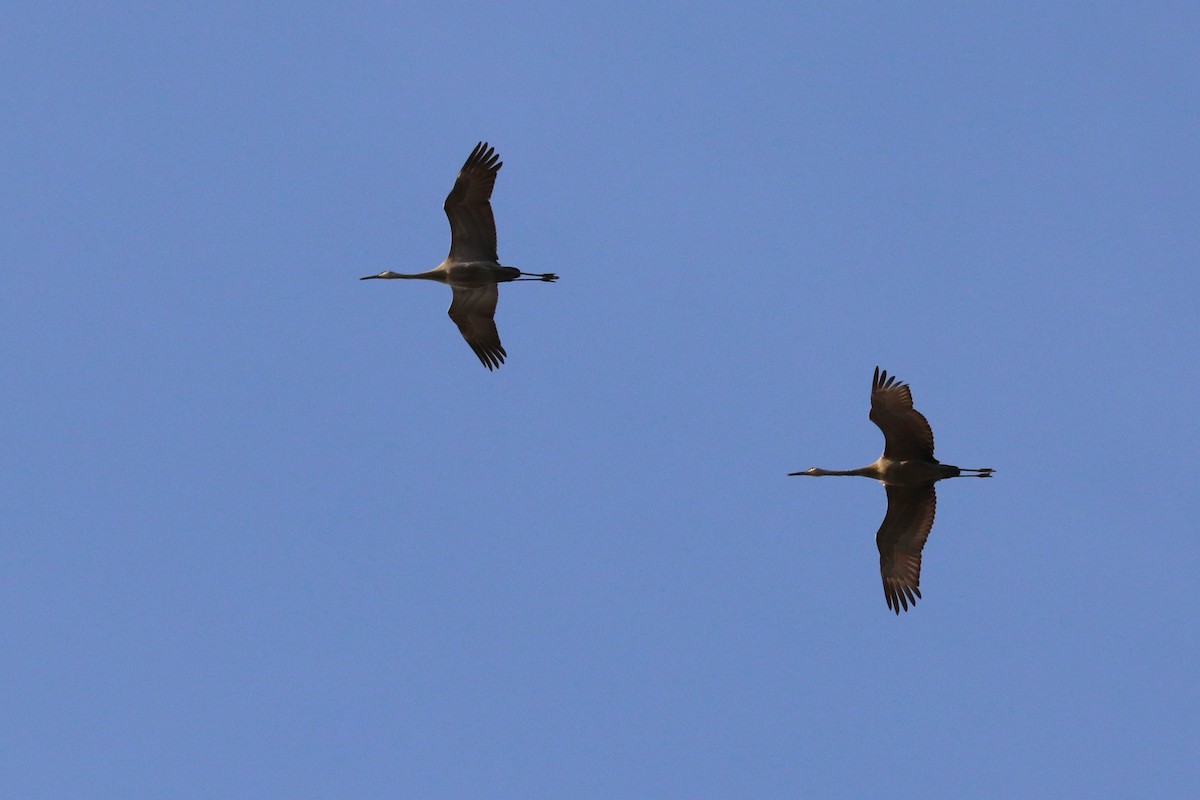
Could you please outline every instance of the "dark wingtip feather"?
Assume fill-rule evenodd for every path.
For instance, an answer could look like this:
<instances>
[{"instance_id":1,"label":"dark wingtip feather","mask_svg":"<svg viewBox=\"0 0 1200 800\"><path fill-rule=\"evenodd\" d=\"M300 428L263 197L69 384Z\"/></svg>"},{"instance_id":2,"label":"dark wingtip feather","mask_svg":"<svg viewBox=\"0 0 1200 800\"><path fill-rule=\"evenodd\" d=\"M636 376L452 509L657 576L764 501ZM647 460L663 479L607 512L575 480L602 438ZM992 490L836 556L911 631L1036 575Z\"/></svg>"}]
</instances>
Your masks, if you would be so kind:
<instances>
[{"instance_id":1,"label":"dark wingtip feather","mask_svg":"<svg viewBox=\"0 0 1200 800\"><path fill-rule=\"evenodd\" d=\"M504 361L507 354L501 345L496 351L491 351L481 346L471 343L469 343L473 351L484 366L490 371L492 371L500 366Z\"/></svg>"},{"instance_id":2,"label":"dark wingtip feather","mask_svg":"<svg viewBox=\"0 0 1200 800\"><path fill-rule=\"evenodd\" d=\"M910 607L914 607L922 596L918 586L901 585L894 582L890 583L885 579L884 583L885 597L888 608L898 615L903 609L906 613Z\"/></svg>"},{"instance_id":3,"label":"dark wingtip feather","mask_svg":"<svg viewBox=\"0 0 1200 800\"><path fill-rule=\"evenodd\" d=\"M487 142L482 141L477 144L464 164L463 169L478 165L489 171L498 171L502 165L496 152Z\"/></svg>"}]
</instances>

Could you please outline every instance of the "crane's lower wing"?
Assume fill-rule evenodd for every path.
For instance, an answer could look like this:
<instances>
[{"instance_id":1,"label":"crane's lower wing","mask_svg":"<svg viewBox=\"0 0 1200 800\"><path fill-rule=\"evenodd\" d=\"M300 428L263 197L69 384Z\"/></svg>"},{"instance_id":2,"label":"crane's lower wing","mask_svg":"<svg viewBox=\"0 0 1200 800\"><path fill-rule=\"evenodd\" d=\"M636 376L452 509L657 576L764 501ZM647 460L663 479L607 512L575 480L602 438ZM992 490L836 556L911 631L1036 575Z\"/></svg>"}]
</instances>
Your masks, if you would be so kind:
<instances>
[{"instance_id":1,"label":"crane's lower wing","mask_svg":"<svg viewBox=\"0 0 1200 800\"><path fill-rule=\"evenodd\" d=\"M877 544L880 554L880 566L885 596L889 608L898 614L902 608L906 611L921 597L919 585L922 551L933 523L936 507L934 484L919 487L885 486L888 499L888 509L884 520L877 534Z\"/></svg>"},{"instance_id":2,"label":"crane's lower wing","mask_svg":"<svg viewBox=\"0 0 1200 800\"><path fill-rule=\"evenodd\" d=\"M505 361L506 353L501 343L494 321L494 316L498 300L498 289L495 283L472 288L452 287L453 297L448 314L458 327L463 337L483 364L490 370L497 368Z\"/></svg>"}]
</instances>

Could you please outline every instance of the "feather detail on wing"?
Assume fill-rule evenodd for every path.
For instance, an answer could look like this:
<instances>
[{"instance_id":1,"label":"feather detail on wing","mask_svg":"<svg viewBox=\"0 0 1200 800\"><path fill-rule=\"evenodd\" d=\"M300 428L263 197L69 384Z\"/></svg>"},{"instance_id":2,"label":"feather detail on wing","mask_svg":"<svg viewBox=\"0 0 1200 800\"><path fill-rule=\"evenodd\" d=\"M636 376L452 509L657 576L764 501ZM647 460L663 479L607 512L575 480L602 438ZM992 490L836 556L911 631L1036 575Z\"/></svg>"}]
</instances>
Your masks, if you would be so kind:
<instances>
[{"instance_id":1,"label":"feather detail on wing","mask_svg":"<svg viewBox=\"0 0 1200 800\"><path fill-rule=\"evenodd\" d=\"M871 409L869 417L881 430L885 437L884 457L901 461L916 459L934 461L934 438L929 423L923 415L914 409L909 386L876 367L871 396Z\"/></svg>"},{"instance_id":2,"label":"feather detail on wing","mask_svg":"<svg viewBox=\"0 0 1200 800\"><path fill-rule=\"evenodd\" d=\"M925 486L913 487L885 485L888 499L888 509L877 535L877 544L880 554L880 566L885 596L889 608L898 614L902 608L907 611L921 596L919 586L922 552L933 523L936 509L935 486L931 483Z\"/></svg>"},{"instance_id":3,"label":"feather detail on wing","mask_svg":"<svg viewBox=\"0 0 1200 800\"><path fill-rule=\"evenodd\" d=\"M502 165L496 152L484 142L480 142L465 162L443 205L451 227L452 241L448 259L459 262L484 261L498 262L496 229L490 199L498 172Z\"/></svg>"},{"instance_id":4,"label":"feather detail on wing","mask_svg":"<svg viewBox=\"0 0 1200 800\"><path fill-rule=\"evenodd\" d=\"M483 364L490 370L497 368L505 361L506 353L501 343L494 320L494 315L498 299L498 288L494 283L474 288L452 287L453 297L448 314L458 327L464 338Z\"/></svg>"}]
</instances>

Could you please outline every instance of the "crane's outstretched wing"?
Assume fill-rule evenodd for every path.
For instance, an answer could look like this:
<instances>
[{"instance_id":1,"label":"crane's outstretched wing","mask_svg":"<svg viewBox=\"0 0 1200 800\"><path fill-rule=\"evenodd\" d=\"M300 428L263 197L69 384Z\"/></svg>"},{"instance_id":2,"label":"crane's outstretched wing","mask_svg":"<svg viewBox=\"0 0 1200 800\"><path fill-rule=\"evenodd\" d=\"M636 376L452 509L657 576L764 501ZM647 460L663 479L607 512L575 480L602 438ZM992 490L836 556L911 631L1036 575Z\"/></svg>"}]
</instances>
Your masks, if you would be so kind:
<instances>
[{"instance_id":1,"label":"crane's outstretched wing","mask_svg":"<svg viewBox=\"0 0 1200 800\"><path fill-rule=\"evenodd\" d=\"M480 142L465 162L452 189L445 200L444 208L450 223L452 238L449 260L462 262L498 260L496 230L490 199L498 172L502 165L497 154L486 142Z\"/></svg>"},{"instance_id":2,"label":"crane's outstretched wing","mask_svg":"<svg viewBox=\"0 0 1200 800\"><path fill-rule=\"evenodd\" d=\"M496 284L489 284L473 288L452 287L453 297L448 314L458 327L464 338L483 364L490 370L497 368L505 361L506 353L501 343L494 321L494 316L498 300L498 289Z\"/></svg>"},{"instance_id":3,"label":"crane's outstretched wing","mask_svg":"<svg viewBox=\"0 0 1200 800\"><path fill-rule=\"evenodd\" d=\"M880 554L880 567L887 606L898 614L902 608L907 611L921 596L919 588L921 553L933 524L936 508L936 495L933 483L924 486L914 487L887 485L888 509L877 535L877 544Z\"/></svg>"},{"instance_id":4,"label":"crane's outstretched wing","mask_svg":"<svg viewBox=\"0 0 1200 800\"><path fill-rule=\"evenodd\" d=\"M870 419L881 429L885 437L884 457L901 461L914 459L933 461L934 443L933 433L927 420L922 414L914 409L909 386L876 367L872 386Z\"/></svg>"}]
</instances>

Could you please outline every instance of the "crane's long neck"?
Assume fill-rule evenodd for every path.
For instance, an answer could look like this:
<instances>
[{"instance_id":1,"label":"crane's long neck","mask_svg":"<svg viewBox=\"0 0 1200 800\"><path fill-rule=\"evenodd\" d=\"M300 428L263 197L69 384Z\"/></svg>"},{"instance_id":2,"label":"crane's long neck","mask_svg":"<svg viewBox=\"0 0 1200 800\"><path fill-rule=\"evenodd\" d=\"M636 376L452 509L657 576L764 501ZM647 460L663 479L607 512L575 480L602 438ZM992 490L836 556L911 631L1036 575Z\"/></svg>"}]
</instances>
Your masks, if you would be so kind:
<instances>
[{"instance_id":1,"label":"crane's long neck","mask_svg":"<svg viewBox=\"0 0 1200 800\"><path fill-rule=\"evenodd\" d=\"M360 280L373 279L422 279L440 281L444 281L445 273L441 270L436 269L427 272L412 274L398 273L390 271L385 271L375 275L365 276Z\"/></svg>"},{"instance_id":2,"label":"crane's long neck","mask_svg":"<svg viewBox=\"0 0 1200 800\"><path fill-rule=\"evenodd\" d=\"M859 476L873 478L878 478L878 470L877 465L873 464L868 466L849 470L828 470L815 467L802 472L790 473L789 476L811 476L815 477L828 476Z\"/></svg>"}]
</instances>

